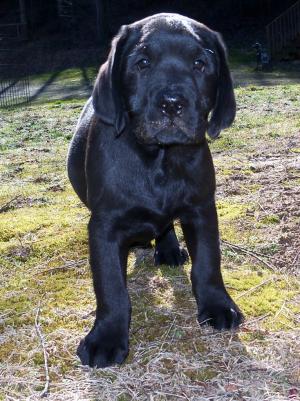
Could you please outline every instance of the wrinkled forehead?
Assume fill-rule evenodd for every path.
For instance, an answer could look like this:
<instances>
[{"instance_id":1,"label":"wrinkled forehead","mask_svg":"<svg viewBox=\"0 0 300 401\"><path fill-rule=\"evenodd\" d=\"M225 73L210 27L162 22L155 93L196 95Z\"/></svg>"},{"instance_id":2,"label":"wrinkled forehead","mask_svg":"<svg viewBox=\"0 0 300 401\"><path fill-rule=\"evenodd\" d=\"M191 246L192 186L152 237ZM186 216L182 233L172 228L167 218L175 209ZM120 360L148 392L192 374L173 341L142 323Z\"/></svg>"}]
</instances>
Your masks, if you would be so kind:
<instances>
[{"instance_id":1,"label":"wrinkled forehead","mask_svg":"<svg viewBox=\"0 0 300 401\"><path fill-rule=\"evenodd\" d=\"M197 40L193 37L189 35L183 35L177 32L163 31L155 31L148 34L140 39L137 45L137 50L141 48L156 54L163 53L169 54L170 53L178 53L183 55L185 54L197 52L201 47L202 42Z\"/></svg>"},{"instance_id":2,"label":"wrinkled forehead","mask_svg":"<svg viewBox=\"0 0 300 401\"><path fill-rule=\"evenodd\" d=\"M141 28L142 35L142 39L146 40L150 36L155 32L161 32L163 31L168 32L171 34L179 34L184 36L193 38L197 41L201 40L194 27L193 28L194 22L185 18L180 16L176 17L170 16L166 16L161 18L150 20Z\"/></svg>"},{"instance_id":3,"label":"wrinkled forehead","mask_svg":"<svg viewBox=\"0 0 300 401\"><path fill-rule=\"evenodd\" d=\"M189 52L198 51L200 48L211 47L211 42L209 39L209 30L203 25L197 22L197 27L195 26L195 22L184 17L179 17L167 16L162 18L150 20L140 26L140 36L138 41L136 44L136 49L143 48L147 48L156 52L168 52L172 51L184 53Z\"/></svg>"}]
</instances>

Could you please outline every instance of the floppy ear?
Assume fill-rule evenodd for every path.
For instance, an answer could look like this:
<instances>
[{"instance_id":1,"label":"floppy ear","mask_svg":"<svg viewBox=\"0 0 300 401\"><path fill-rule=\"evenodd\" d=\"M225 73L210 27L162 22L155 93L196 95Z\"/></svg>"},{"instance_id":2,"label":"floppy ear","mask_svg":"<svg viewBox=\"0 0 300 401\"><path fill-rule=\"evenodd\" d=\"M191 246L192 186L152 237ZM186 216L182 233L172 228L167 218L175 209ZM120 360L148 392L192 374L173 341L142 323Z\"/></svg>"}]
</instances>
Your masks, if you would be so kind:
<instances>
[{"instance_id":1,"label":"floppy ear","mask_svg":"<svg viewBox=\"0 0 300 401\"><path fill-rule=\"evenodd\" d=\"M94 109L100 120L109 125L113 125L116 130L116 136L120 135L125 128L126 124L126 114L124 109L120 83L121 81L121 71L123 48L127 38L128 26L122 26L117 36L113 39L107 61L101 66L95 83L92 95Z\"/></svg>"},{"instance_id":2,"label":"floppy ear","mask_svg":"<svg viewBox=\"0 0 300 401\"><path fill-rule=\"evenodd\" d=\"M218 90L215 104L212 112L211 117L209 122L208 131L209 136L216 138L220 133L222 129L229 127L232 123L235 117L236 109L236 105L232 81L227 62L226 48L223 42L220 34L216 33L216 45L219 61Z\"/></svg>"}]
</instances>

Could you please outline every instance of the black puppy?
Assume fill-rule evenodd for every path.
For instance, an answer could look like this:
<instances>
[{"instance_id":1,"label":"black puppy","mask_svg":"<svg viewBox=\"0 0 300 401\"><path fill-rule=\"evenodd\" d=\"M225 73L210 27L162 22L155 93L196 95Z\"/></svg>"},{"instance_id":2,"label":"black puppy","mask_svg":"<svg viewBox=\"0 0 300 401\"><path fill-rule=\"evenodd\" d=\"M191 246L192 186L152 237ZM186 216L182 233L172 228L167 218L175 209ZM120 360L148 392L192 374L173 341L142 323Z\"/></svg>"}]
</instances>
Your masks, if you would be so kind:
<instances>
[{"instance_id":1,"label":"black puppy","mask_svg":"<svg viewBox=\"0 0 300 401\"><path fill-rule=\"evenodd\" d=\"M225 289L220 269L220 254L217 216L214 197L215 189L215 175L212 159L205 136L206 130L212 138L217 137L222 129L230 126L235 116L235 99L224 47L220 35L194 20L174 14L158 14L122 28L113 41L107 61L101 66L91 99L87 102L80 117L69 151L68 170L70 180L79 197L91 211L89 231L90 260L97 303L96 320L91 331L79 345L78 354L83 364L99 367L122 363L128 354L128 335L131 312L130 300L126 286L126 267L129 248L134 243L156 239L155 264L179 265L185 261L185 254L180 250L173 226L174 219L179 218L192 262L192 287L197 302L199 322L207 322L217 329L229 329L238 326L242 320L242 314Z\"/></svg>"}]
</instances>

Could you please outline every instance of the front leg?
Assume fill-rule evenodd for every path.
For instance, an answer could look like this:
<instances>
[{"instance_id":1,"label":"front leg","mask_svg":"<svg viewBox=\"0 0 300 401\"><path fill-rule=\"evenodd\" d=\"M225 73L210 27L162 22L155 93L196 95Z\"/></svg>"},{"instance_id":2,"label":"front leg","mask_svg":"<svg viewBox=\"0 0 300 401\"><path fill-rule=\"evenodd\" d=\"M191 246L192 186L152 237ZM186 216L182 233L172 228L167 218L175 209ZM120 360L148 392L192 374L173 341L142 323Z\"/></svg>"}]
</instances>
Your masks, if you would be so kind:
<instances>
[{"instance_id":1,"label":"front leg","mask_svg":"<svg viewBox=\"0 0 300 401\"><path fill-rule=\"evenodd\" d=\"M189 215L185 215L181 220L182 227L188 250L192 260L192 264L191 279L193 292L197 302L198 310L198 320L200 324L208 323L218 330L226 329L230 329L238 326L243 321L243 316L239 309L235 304L225 289L220 267L220 252L218 226L217 214L214 200L211 200L204 205L196 209Z\"/></svg>"},{"instance_id":2,"label":"front leg","mask_svg":"<svg viewBox=\"0 0 300 401\"><path fill-rule=\"evenodd\" d=\"M92 216L89 225L89 233L90 261L97 304L95 324L89 333L80 343L77 353L81 360L82 364L100 368L106 367L115 364L121 364L128 354L129 340L128 334L130 321L131 310L130 301L126 285L126 268L128 252L127 247L123 246L118 236L114 235L112 226L109 221L102 219L98 217Z\"/></svg>"}]
</instances>

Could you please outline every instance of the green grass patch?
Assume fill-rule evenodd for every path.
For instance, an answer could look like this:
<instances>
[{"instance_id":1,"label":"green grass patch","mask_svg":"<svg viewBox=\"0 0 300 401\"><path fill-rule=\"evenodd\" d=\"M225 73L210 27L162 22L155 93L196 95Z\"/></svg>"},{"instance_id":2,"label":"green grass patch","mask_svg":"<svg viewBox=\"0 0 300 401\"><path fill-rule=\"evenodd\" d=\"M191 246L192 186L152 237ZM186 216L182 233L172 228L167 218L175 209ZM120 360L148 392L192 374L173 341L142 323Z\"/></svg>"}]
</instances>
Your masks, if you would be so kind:
<instances>
[{"instance_id":1,"label":"green grass patch","mask_svg":"<svg viewBox=\"0 0 300 401\"><path fill-rule=\"evenodd\" d=\"M91 66L83 69L77 68L70 68L63 70L53 71L46 73L34 75L30 76L29 79L31 83L42 84L45 82L54 80L54 82L63 84L66 83L86 82L87 79L91 84L94 80L98 70L98 66Z\"/></svg>"},{"instance_id":2,"label":"green grass patch","mask_svg":"<svg viewBox=\"0 0 300 401\"><path fill-rule=\"evenodd\" d=\"M227 221L236 219L244 216L249 206L243 204L235 203L228 201L218 201L217 204L217 209L219 218L221 222L221 223Z\"/></svg>"},{"instance_id":3,"label":"green grass patch","mask_svg":"<svg viewBox=\"0 0 300 401\"><path fill-rule=\"evenodd\" d=\"M260 220L262 224L278 224L280 221L280 217L276 215L272 214L264 217Z\"/></svg>"},{"instance_id":4,"label":"green grass patch","mask_svg":"<svg viewBox=\"0 0 300 401\"><path fill-rule=\"evenodd\" d=\"M299 305L296 304L295 298L300 288L299 282L295 279L288 279L283 276L273 274L265 270L260 269L258 273L255 269L244 266L243 269L229 272L225 270L224 275L225 282L230 289L232 295L248 318L249 319L262 316L265 316L262 326L266 329L275 330L289 329L297 327L297 320L293 318L300 312ZM288 315L285 311L280 309L286 305L290 311Z\"/></svg>"}]
</instances>

